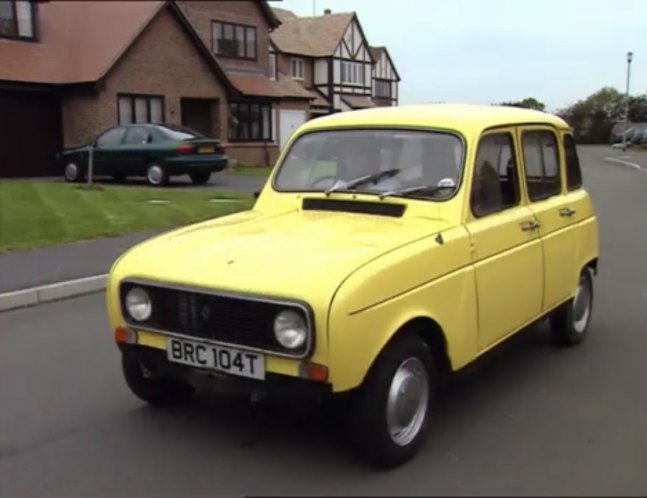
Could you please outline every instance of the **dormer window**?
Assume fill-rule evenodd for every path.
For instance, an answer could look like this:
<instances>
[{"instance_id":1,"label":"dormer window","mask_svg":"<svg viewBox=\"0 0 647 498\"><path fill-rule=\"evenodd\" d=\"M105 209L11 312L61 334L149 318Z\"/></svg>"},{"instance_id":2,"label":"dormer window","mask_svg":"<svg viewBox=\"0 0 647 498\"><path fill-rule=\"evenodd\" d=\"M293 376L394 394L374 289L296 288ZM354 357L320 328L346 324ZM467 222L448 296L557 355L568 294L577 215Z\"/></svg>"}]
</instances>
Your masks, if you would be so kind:
<instances>
[{"instance_id":1,"label":"dormer window","mask_svg":"<svg viewBox=\"0 0 647 498\"><path fill-rule=\"evenodd\" d=\"M35 39L35 15L34 2L27 0L0 0L0 38L24 39L29 40Z\"/></svg>"}]
</instances>

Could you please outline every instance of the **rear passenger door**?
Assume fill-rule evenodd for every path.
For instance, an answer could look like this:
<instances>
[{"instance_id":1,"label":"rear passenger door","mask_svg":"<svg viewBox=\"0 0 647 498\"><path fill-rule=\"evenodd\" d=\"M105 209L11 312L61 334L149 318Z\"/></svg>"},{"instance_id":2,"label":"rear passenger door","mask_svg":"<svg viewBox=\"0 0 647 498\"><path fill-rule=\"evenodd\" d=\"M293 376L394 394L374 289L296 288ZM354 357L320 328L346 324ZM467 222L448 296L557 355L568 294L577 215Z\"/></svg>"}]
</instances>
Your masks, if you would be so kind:
<instances>
[{"instance_id":1,"label":"rear passenger door","mask_svg":"<svg viewBox=\"0 0 647 498\"><path fill-rule=\"evenodd\" d=\"M559 144L559 136L552 127L528 126L520 128L520 141L523 153L524 177L529 206L539 223L539 233L541 237L543 249L544 282L542 311L547 311L566 299L571 295L574 289L573 268L575 264L576 234L571 222L569 202L563 194L564 184L563 162Z\"/></svg>"},{"instance_id":2,"label":"rear passenger door","mask_svg":"<svg viewBox=\"0 0 647 498\"><path fill-rule=\"evenodd\" d=\"M481 137L477 151L470 193L470 209L466 225L470 236L478 299L478 344L480 352L487 349L536 318L540 314L543 288L543 272L541 243L533 214L525 204L520 183L519 164L513 129L506 128L488 132Z\"/></svg>"},{"instance_id":3,"label":"rear passenger door","mask_svg":"<svg viewBox=\"0 0 647 498\"><path fill-rule=\"evenodd\" d=\"M150 153L152 139L150 131L147 127L141 126L131 126L128 130L124 139L124 144L121 148L120 153L123 160L123 174L138 175L145 171L145 166L148 160Z\"/></svg>"}]
</instances>

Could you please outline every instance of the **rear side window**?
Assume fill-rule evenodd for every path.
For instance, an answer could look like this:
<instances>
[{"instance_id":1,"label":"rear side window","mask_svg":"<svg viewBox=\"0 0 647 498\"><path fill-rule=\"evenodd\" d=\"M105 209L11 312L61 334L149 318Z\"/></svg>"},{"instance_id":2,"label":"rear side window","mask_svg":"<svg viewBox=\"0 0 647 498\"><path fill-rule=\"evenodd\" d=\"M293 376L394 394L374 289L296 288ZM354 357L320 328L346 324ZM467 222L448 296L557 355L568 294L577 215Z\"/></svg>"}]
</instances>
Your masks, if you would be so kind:
<instances>
[{"instance_id":1,"label":"rear side window","mask_svg":"<svg viewBox=\"0 0 647 498\"><path fill-rule=\"evenodd\" d=\"M139 127L129 128L124 141L127 144L145 144L149 142L150 133L145 128Z\"/></svg>"},{"instance_id":2,"label":"rear side window","mask_svg":"<svg viewBox=\"0 0 647 498\"><path fill-rule=\"evenodd\" d=\"M523 133L522 143L527 187L530 200L534 201L544 199L559 194L561 187L561 181L559 163L559 157L556 137L551 131L531 131Z\"/></svg>"},{"instance_id":3,"label":"rear side window","mask_svg":"<svg viewBox=\"0 0 647 498\"><path fill-rule=\"evenodd\" d=\"M479 217L498 212L517 205L519 201L519 193L516 161L512 135L507 132L487 135L480 141L475 162L474 175L470 197L471 208L475 216Z\"/></svg>"},{"instance_id":4,"label":"rear side window","mask_svg":"<svg viewBox=\"0 0 647 498\"><path fill-rule=\"evenodd\" d=\"M563 136L563 143L565 154L567 189L570 191L578 189L582 186L582 178L579 160L574 139L569 133Z\"/></svg>"}]
</instances>

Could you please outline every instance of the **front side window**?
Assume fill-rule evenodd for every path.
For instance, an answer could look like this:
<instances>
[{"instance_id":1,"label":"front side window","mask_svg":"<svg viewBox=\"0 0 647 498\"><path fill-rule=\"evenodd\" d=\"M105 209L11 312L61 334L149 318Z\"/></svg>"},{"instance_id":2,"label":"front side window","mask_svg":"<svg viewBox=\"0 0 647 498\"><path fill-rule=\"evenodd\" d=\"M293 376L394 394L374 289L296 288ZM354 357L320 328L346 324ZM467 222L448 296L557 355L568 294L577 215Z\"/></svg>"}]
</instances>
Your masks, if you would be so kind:
<instances>
[{"instance_id":1,"label":"front side window","mask_svg":"<svg viewBox=\"0 0 647 498\"><path fill-rule=\"evenodd\" d=\"M35 18L35 12L33 2L28 0L0 0L0 38L12 38L33 39L35 36L35 28L34 24Z\"/></svg>"},{"instance_id":2,"label":"front side window","mask_svg":"<svg viewBox=\"0 0 647 498\"><path fill-rule=\"evenodd\" d=\"M125 132L125 128L117 127L118 128L113 128L107 131L98 137L96 145L99 147L106 147L120 145Z\"/></svg>"},{"instance_id":3,"label":"front side window","mask_svg":"<svg viewBox=\"0 0 647 498\"><path fill-rule=\"evenodd\" d=\"M567 189L570 191L578 189L582 186L582 176L575 142L571 134L566 134L563 138L563 143L565 155Z\"/></svg>"},{"instance_id":4,"label":"front side window","mask_svg":"<svg viewBox=\"0 0 647 498\"><path fill-rule=\"evenodd\" d=\"M229 140L234 142L239 141L271 141L272 132L270 115L271 113L271 103L236 102L230 104L229 127Z\"/></svg>"},{"instance_id":5,"label":"front side window","mask_svg":"<svg viewBox=\"0 0 647 498\"><path fill-rule=\"evenodd\" d=\"M444 132L388 129L372 130L358 130L316 131L299 137L290 148L278 171L274 186L278 191L321 191L332 189L343 192L386 193L393 195L435 200L443 200L454 194L459 185L463 164L463 142L458 136Z\"/></svg>"},{"instance_id":6,"label":"front side window","mask_svg":"<svg viewBox=\"0 0 647 498\"><path fill-rule=\"evenodd\" d=\"M122 95L118 95L118 120L119 124L143 123L160 123L164 121L163 102L163 97L157 96L135 95Z\"/></svg>"},{"instance_id":7,"label":"front side window","mask_svg":"<svg viewBox=\"0 0 647 498\"><path fill-rule=\"evenodd\" d=\"M557 141L554 133L546 130L525 131L522 136L522 142L526 183L530 200L535 201L547 198L560 192L561 186Z\"/></svg>"},{"instance_id":8,"label":"front side window","mask_svg":"<svg viewBox=\"0 0 647 498\"><path fill-rule=\"evenodd\" d=\"M471 209L475 216L479 217L502 211L511 207L518 205L520 199L518 181L516 156L514 150L514 142L511 134L506 132L489 134L482 138L478 146L474 169L470 198Z\"/></svg>"},{"instance_id":9,"label":"front side window","mask_svg":"<svg viewBox=\"0 0 647 498\"><path fill-rule=\"evenodd\" d=\"M212 50L217 55L231 58L250 59L256 59L256 27L216 21L212 23Z\"/></svg>"},{"instance_id":10,"label":"front side window","mask_svg":"<svg viewBox=\"0 0 647 498\"><path fill-rule=\"evenodd\" d=\"M304 79L304 63L303 59L297 58L291 58L291 75L293 79Z\"/></svg>"}]
</instances>

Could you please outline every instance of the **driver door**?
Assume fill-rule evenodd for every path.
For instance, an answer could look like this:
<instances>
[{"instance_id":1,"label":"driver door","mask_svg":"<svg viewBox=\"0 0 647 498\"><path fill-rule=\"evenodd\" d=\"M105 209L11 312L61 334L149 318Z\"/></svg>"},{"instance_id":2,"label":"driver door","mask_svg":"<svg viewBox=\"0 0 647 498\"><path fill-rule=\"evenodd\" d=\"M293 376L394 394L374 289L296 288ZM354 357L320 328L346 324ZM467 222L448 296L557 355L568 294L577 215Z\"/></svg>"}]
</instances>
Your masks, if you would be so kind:
<instances>
[{"instance_id":1,"label":"driver door","mask_svg":"<svg viewBox=\"0 0 647 498\"><path fill-rule=\"evenodd\" d=\"M118 150L122 143L126 129L123 127L115 127L108 130L99 136L95 142L93 153L93 174L102 175L106 175L111 174L119 169L119 165Z\"/></svg>"}]
</instances>

